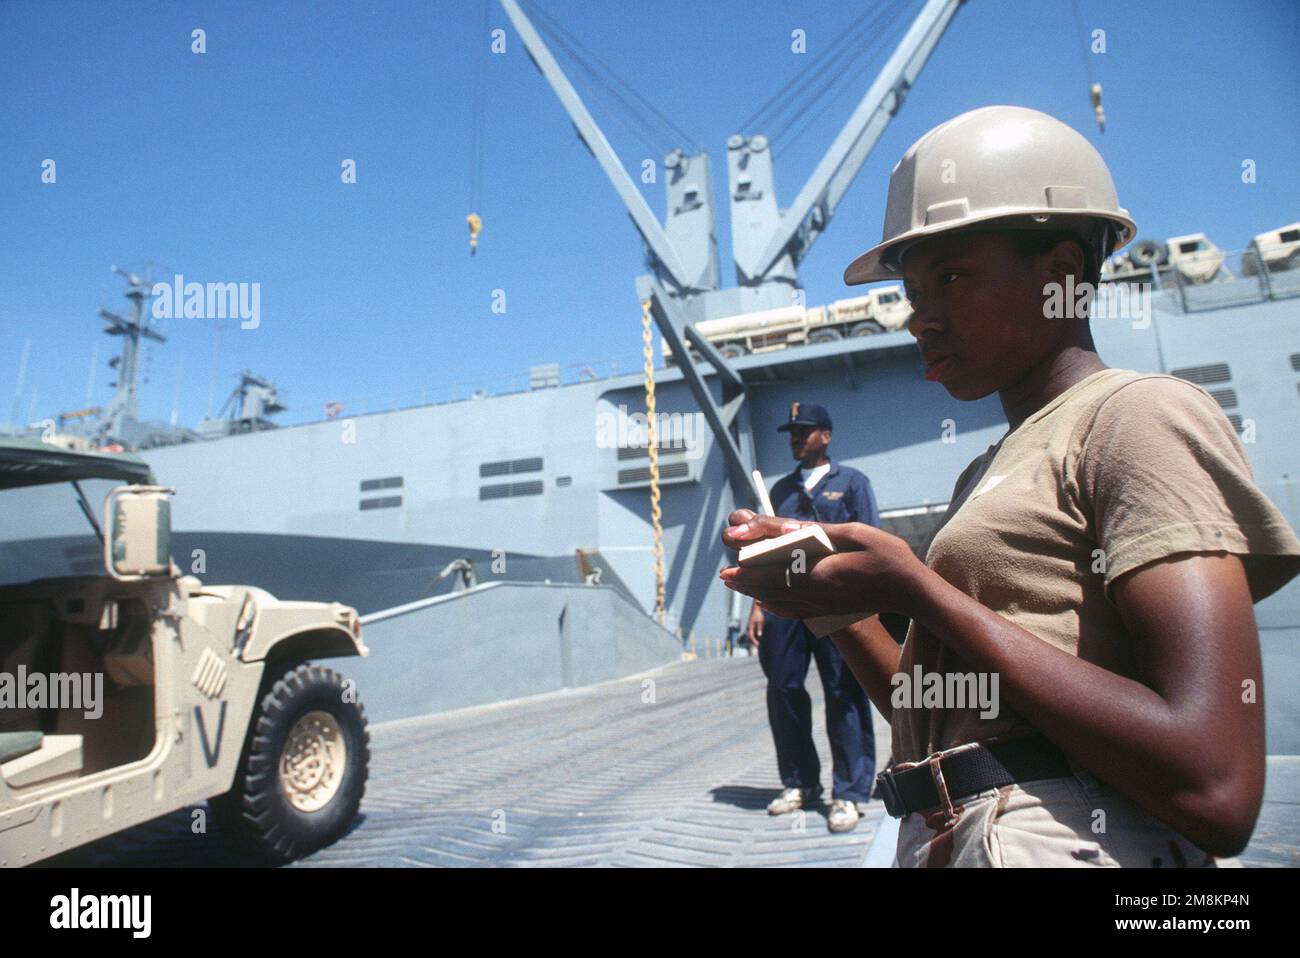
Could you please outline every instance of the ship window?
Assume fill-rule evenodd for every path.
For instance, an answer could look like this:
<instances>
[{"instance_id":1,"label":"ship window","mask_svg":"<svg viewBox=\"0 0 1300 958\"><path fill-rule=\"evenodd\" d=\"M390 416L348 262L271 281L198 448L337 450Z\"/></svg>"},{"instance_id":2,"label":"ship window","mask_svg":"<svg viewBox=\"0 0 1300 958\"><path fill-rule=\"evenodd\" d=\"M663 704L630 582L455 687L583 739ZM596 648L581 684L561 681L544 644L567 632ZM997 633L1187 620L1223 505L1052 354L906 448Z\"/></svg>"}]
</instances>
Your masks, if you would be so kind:
<instances>
[{"instance_id":1,"label":"ship window","mask_svg":"<svg viewBox=\"0 0 1300 958\"><path fill-rule=\"evenodd\" d=\"M890 293L880 296L879 302L883 304L888 304L898 302L900 298L898 293Z\"/></svg>"},{"instance_id":2,"label":"ship window","mask_svg":"<svg viewBox=\"0 0 1300 958\"><path fill-rule=\"evenodd\" d=\"M1230 388L1210 390L1209 393L1224 409L1234 408L1238 405L1237 396L1234 389Z\"/></svg>"},{"instance_id":3,"label":"ship window","mask_svg":"<svg viewBox=\"0 0 1300 958\"><path fill-rule=\"evenodd\" d=\"M1182 368L1171 370L1171 375L1199 385L1214 383L1228 382L1231 378L1229 366L1225 363L1219 363L1202 366Z\"/></svg>"},{"instance_id":4,"label":"ship window","mask_svg":"<svg viewBox=\"0 0 1300 958\"><path fill-rule=\"evenodd\" d=\"M572 485L572 476L558 476L556 479L556 487L567 487Z\"/></svg>"},{"instance_id":5,"label":"ship window","mask_svg":"<svg viewBox=\"0 0 1300 958\"><path fill-rule=\"evenodd\" d=\"M402 496L391 496L389 497L378 497L360 500L359 508L363 511L379 509L399 507L402 503Z\"/></svg>"},{"instance_id":6,"label":"ship window","mask_svg":"<svg viewBox=\"0 0 1300 958\"><path fill-rule=\"evenodd\" d=\"M1198 251L1201 247L1201 243L1199 240L1179 243L1179 253L1190 253Z\"/></svg>"},{"instance_id":7,"label":"ship window","mask_svg":"<svg viewBox=\"0 0 1300 958\"><path fill-rule=\"evenodd\" d=\"M1285 243L1296 242L1300 241L1300 229L1295 229L1291 230L1285 230L1280 233L1280 242Z\"/></svg>"},{"instance_id":8,"label":"ship window","mask_svg":"<svg viewBox=\"0 0 1300 958\"><path fill-rule=\"evenodd\" d=\"M497 484L481 486L479 496L480 500L496 499L523 496L539 495L543 493L543 483L540 479L525 482Z\"/></svg>"},{"instance_id":9,"label":"ship window","mask_svg":"<svg viewBox=\"0 0 1300 958\"><path fill-rule=\"evenodd\" d=\"M1243 430L1243 420L1240 414L1232 413L1227 415L1227 417L1233 426L1236 432L1241 433Z\"/></svg>"},{"instance_id":10,"label":"ship window","mask_svg":"<svg viewBox=\"0 0 1300 958\"><path fill-rule=\"evenodd\" d=\"M480 465L480 477L482 478L541 471L543 467L543 460L540 456L525 459L507 460L484 463Z\"/></svg>"},{"instance_id":11,"label":"ship window","mask_svg":"<svg viewBox=\"0 0 1300 958\"><path fill-rule=\"evenodd\" d=\"M624 484L650 481L650 471L648 466L618 470L618 484ZM659 473L661 479L679 478L689 476L689 464L685 462L676 462L661 466Z\"/></svg>"},{"instance_id":12,"label":"ship window","mask_svg":"<svg viewBox=\"0 0 1300 958\"><path fill-rule=\"evenodd\" d=\"M403 477L399 476L394 476L385 478L362 480L360 484L360 492L366 492L391 488L399 488L403 486Z\"/></svg>"},{"instance_id":13,"label":"ship window","mask_svg":"<svg viewBox=\"0 0 1300 958\"><path fill-rule=\"evenodd\" d=\"M1291 367L1294 371L1300 371L1300 353L1290 354L1289 360Z\"/></svg>"}]
</instances>

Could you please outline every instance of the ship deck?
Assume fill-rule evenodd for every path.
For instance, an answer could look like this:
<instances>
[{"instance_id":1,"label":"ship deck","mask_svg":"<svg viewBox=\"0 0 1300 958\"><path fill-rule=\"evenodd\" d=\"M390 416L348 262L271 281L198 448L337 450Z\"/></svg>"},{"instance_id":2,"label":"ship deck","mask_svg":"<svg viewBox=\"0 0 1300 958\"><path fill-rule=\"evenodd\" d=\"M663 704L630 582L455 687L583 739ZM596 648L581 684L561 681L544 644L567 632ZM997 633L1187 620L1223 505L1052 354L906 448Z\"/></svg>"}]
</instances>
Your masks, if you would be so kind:
<instances>
[{"instance_id":1,"label":"ship deck","mask_svg":"<svg viewBox=\"0 0 1300 958\"><path fill-rule=\"evenodd\" d=\"M803 816L767 816L765 806L780 788L764 703L764 680L755 658L688 661L601 685L373 726L371 730L371 774L358 822L348 836L292 867L449 866L736 866L887 867L892 861L894 825L876 799L853 832L832 835L826 827L827 805L812 806ZM237 864L216 833L193 835L190 808L50 860L64 866L135 865L198 866ZM1251 844L1236 864L1267 867L1300 865L1300 756L1270 756L1265 801ZM809 675L824 787L829 795L830 766L819 681ZM888 728L876 714L878 765L888 756Z\"/></svg>"}]
</instances>

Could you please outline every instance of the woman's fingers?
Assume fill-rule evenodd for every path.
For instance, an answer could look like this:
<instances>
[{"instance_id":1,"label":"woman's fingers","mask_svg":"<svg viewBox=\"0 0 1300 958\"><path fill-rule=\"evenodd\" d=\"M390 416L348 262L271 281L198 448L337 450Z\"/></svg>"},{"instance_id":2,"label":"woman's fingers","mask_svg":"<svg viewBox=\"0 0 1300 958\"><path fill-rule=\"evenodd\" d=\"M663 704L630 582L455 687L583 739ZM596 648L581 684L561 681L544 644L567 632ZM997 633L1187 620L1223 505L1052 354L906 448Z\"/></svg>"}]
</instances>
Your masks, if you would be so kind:
<instances>
[{"instance_id":1,"label":"woman's fingers","mask_svg":"<svg viewBox=\"0 0 1300 958\"><path fill-rule=\"evenodd\" d=\"M758 514L748 509L738 509L729 514L728 521L728 526L734 526L739 525L747 522Z\"/></svg>"},{"instance_id":2,"label":"woman's fingers","mask_svg":"<svg viewBox=\"0 0 1300 958\"><path fill-rule=\"evenodd\" d=\"M853 522L833 524L823 523L822 528L838 552L853 551L859 551L870 547L872 543L872 527L863 523Z\"/></svg>"},{"instance_id":3,"label":"woman's fingers","mask_svg":"<svg viewBox=\"0 0 1300 958\"><path fill-rule=\"evenodd\" d=\"M777 589L786 589L785 566L764 566L755 568L730 567L722 570L720 576L726 584L747 595L755 596L759 593L769 593Z\"/></svg>"},{"instance_id":4,"label":"woman's fingers","mask_svg":"<svg viewBox=\"0 0 1300 958\"><path fill-rule=\"evenodd\" d=\"M729 548L738 549L752 542L767 538L773 538L801 525L811 524L799 521L767 516L759 516L747 510L740 510L732 513L728 520L733 520L731 525L724 529L722 535L723 543ZM734 522L739 517L742 521Z\"/></svg>"},{"instance_id":5,"label":"woman's fingers","mask_svg":"<svg viewBox=\"0 0 1300 958\"><path fill-rule=\"evenodd\" d=\"M822 613L805 605L798 604L764 603L763 608L777 617L788 619L803 619L816 617Z\"/></svg>"},{"instance_id":6,"label":"woman's fingers","mask_svg":"<svg viewBox=\"0 0 1300 958\"><path fill-rule=\"evenodd\" d=\"M800 618L823 614L826 610L811 596L801 594L800 583L794 580L802 577L793 574L787 584L785 566L768 566L748 569L733 566L721 571L720 576L728 588L753 598L765 609L783 617Z\"/></svg>"}]
</instances>

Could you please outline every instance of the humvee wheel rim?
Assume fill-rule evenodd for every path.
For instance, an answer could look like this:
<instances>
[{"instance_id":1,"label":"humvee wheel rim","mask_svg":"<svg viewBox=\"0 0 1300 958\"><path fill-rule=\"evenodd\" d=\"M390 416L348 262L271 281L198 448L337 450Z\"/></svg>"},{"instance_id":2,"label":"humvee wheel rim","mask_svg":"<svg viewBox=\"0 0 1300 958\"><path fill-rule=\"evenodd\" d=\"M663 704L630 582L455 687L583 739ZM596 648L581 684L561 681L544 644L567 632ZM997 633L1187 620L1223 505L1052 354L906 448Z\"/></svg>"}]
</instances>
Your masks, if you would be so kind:
<instances>
[{"instance_id":1,"label":"humvee wheel rim","mask_svg":"<svg viewBox=\"0 0 1300 958\"><path fill-rule=\"evenodd\" d=\"M286 740L280 763L280 782L282 793L296 810L309 813L318 811L330 802L339 790L347 760L346 744L340 727L333 715L320 709L305 714L295 723Z\"/></svg>"}]
</instances>

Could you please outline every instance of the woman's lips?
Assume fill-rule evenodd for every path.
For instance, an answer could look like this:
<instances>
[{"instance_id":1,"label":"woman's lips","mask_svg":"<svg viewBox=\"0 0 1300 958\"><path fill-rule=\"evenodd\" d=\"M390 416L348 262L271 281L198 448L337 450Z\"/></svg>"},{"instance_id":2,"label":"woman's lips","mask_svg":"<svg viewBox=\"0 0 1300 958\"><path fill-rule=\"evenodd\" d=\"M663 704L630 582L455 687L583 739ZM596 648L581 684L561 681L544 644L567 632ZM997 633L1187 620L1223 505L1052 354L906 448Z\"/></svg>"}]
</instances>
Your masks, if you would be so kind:
<instances>
[{"instance_id":1,"label":"woman's lips","mask_svg":"<svg viewBox=\"0 0 1300 958\"><path fill-rule=\"evenodd\" d=\"M955 365L956 359L955 354L949 354L928 363L925 372L925 378L929 381L942 381L950 372Z\"/></svg>"}]
</instances>

